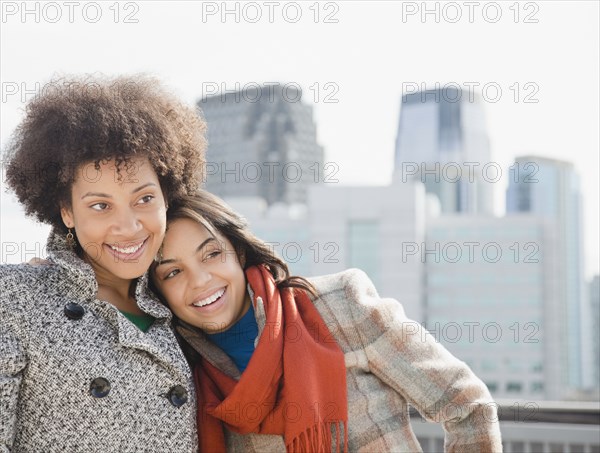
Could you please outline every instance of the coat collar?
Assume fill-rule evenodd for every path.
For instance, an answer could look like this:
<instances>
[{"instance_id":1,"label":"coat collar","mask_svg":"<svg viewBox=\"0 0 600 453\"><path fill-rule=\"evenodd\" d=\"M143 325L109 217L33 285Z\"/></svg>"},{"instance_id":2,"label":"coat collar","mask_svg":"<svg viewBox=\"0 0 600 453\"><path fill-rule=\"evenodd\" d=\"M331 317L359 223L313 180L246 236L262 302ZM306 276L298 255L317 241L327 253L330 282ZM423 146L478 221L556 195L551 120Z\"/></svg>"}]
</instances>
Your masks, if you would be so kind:
<instances>
[{"instance_id":1,"label":"coat collar","mask_svg":"<svg viewBox=\"0 0 600 453\"><path fill-rule=\"evenodd\" d=\"M96 300L98 286L94 271L90 265L84 261L67 245L65 236L53 228L48 238L47 245L48 259L60 268L60 279L56 283L63 294L69 294L89 302ZM135 294L136 302L141 310L156 318L166 318L170 320L172 316L170 310L161 303L148 287L149 271L136 280Z\"/></svg>"},{"instance_id":2,"label":"coat collar","mask_svg":"<svg viewBox=\"0 0 600 453\"><path fill-rule=\"evenodd\" d=\"M239 381L241 374L233 360L222 350L212 342L202 330L177 318L174 323L175 329L180 337L198 354L218 369L235 379ZM255 341L255 347L262 334L266 323L266 315L263 302L260 297L256 298L249 283L247 289L254 307L254 311L258 327L258 335Z\"/></svg>"}]
</instances>

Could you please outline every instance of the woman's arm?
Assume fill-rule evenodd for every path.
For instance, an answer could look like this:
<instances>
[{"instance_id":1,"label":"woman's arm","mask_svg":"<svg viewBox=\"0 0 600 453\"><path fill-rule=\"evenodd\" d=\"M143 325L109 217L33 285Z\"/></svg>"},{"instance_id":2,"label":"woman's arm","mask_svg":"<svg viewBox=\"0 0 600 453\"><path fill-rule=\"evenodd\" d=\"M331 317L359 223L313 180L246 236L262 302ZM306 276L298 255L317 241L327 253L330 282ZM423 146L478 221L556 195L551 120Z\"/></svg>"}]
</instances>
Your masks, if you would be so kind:
<instances>
[{"instance_id":1,"label":"woman's arm","mask_svg":"<svg viewBox=\"0 0 600 453\"><path fill-rule=\"evenodd\" d=\"M10 452L14 438L17 413L18 398L23 370L27 364L26 357L20 342L17 337L10 329L4 319L0 319L0 452L5 453Z\"/></svg>"},{"instance_id":2,"label":"woman's arm","mask_svg":"<svg viewBox=\"0 0 600 453\"><path fill-rule=\"evenodd\" d=\"M361 328L356 331L361 337L371 372L400 394L428 420L442 423L446 433L445 448L447 452L502 452L502 446L496 407L487 388L465 363L457 359L440 344L418 323L407 318L400 303L393 299L383 299L379 297L372 283L364 273L360 271L356 273L346 292L356 303L351 304L355 323L360 322Z\"/></svg>"},{"instance_id":3,"label":"woman's arm","mask_svg":"<svg viewBox=\"0 0 600 453\"><path fill-rule=\"evenodd\" d=\"M10 452L16 435L16 430L19 394L24 370L27 365L27 356L26 352L28 339L26 331L23 327L21 314L23 294L31 294L25 282L32 281L32 276L23 271L23 266L1 265L0 270L0 453Z\"/></svg>"}]
</instances>

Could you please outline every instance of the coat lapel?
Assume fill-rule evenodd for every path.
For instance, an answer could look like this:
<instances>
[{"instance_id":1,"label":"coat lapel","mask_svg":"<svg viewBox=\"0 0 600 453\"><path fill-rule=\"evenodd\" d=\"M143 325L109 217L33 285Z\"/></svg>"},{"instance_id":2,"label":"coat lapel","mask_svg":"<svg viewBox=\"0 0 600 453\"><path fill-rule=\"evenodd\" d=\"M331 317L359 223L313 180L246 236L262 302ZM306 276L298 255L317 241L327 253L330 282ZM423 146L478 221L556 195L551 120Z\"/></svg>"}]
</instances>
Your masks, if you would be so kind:
<instances>
[{"instance_id":1,"label":"coat lapel","mask_svg":"<svg viewBox=\"0 0 600 453\"><path fill-rule=\"evenodd\" d=\"M171 324L172 315L169 309L158 301L156 297L148 287L148 272L140 277L136 283L135 294L136 301L141 310L155 318L154 323L146 333L143 332L120 313L116 307L109 303L96 298L98 287L94 272L90 265L81 260L66 244L65 239L54 230L49 237L47 247L51 261L61 267L60 277L50 285L57 293L66 296L72 295L74 299L91 310L98 316L103 318L117 330L119 344L124 347L145 351L171 371L178 374L185 382L190 372L185 361L181 359L183 355L176 341Z\"/></svg>"}]
</instances>

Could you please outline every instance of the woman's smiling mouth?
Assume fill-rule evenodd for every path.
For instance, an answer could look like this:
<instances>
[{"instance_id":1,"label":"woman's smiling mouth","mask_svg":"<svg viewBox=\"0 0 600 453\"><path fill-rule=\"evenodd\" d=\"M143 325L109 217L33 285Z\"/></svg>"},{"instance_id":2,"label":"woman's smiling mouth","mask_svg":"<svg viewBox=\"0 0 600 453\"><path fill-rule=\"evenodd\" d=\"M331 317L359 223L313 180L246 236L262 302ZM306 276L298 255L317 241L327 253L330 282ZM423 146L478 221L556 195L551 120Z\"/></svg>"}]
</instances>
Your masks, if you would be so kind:
<instances>
[{"instance_id":1,"label":"woman's smiling mouth","mask_svg":"<svg viewBox=\"0 0 600 453\"><path fill-rule=\"evenodd\" d=\"M226 290L226 288L221 288L209 296L207 297L192 303L193 307L204 307L208 306L221 299L221 297L225 294Z\"/></svg>"},{"instance_id":2,"label":"woman's smiling mouth","mask_svg":"<svg viewBox=\"0 0 600 453\"><path fill-rule=\"evenodd\" d=\"M141 241L132 243L133 242L125 243L105 244L106 247L113 256L118 260L125 261L129 261L134 260L140 257L143 253L149 237L147 237Z\"/></svg>"}]
</instances>

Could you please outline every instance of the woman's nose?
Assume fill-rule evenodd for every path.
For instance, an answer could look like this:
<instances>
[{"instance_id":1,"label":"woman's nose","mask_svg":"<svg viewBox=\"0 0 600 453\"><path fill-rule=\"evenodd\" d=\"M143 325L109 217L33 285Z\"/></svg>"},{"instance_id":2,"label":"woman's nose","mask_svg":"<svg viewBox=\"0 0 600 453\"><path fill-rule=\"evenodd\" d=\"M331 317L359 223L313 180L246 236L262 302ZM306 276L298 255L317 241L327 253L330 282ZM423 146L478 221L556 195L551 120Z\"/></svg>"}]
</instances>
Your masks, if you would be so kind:
<instances>
[{"instance_id":1,"label":"woman's nose","mask_svg":"<svg viewBox=\"0 0 600 453\"><path fill-rule=\"evenodd\" d=\"M211 280L213 275L201 266L198 265L193 267L190 271L192 274L191 278L193 287L195 289L203 289L207 287Z\"/></svg>"},{"instance_id":2,"label":"woman's nose","mask_svg":"<svg viewBox=\"0 0 600 453\"><path fill-rule=\"evenodd\" d=\"M133 238L142 228L140 220L136 212L130 209L121 209L117 214L114 224L114 228L117 233L129 239Z\"/></svg>"}]
</instances>

